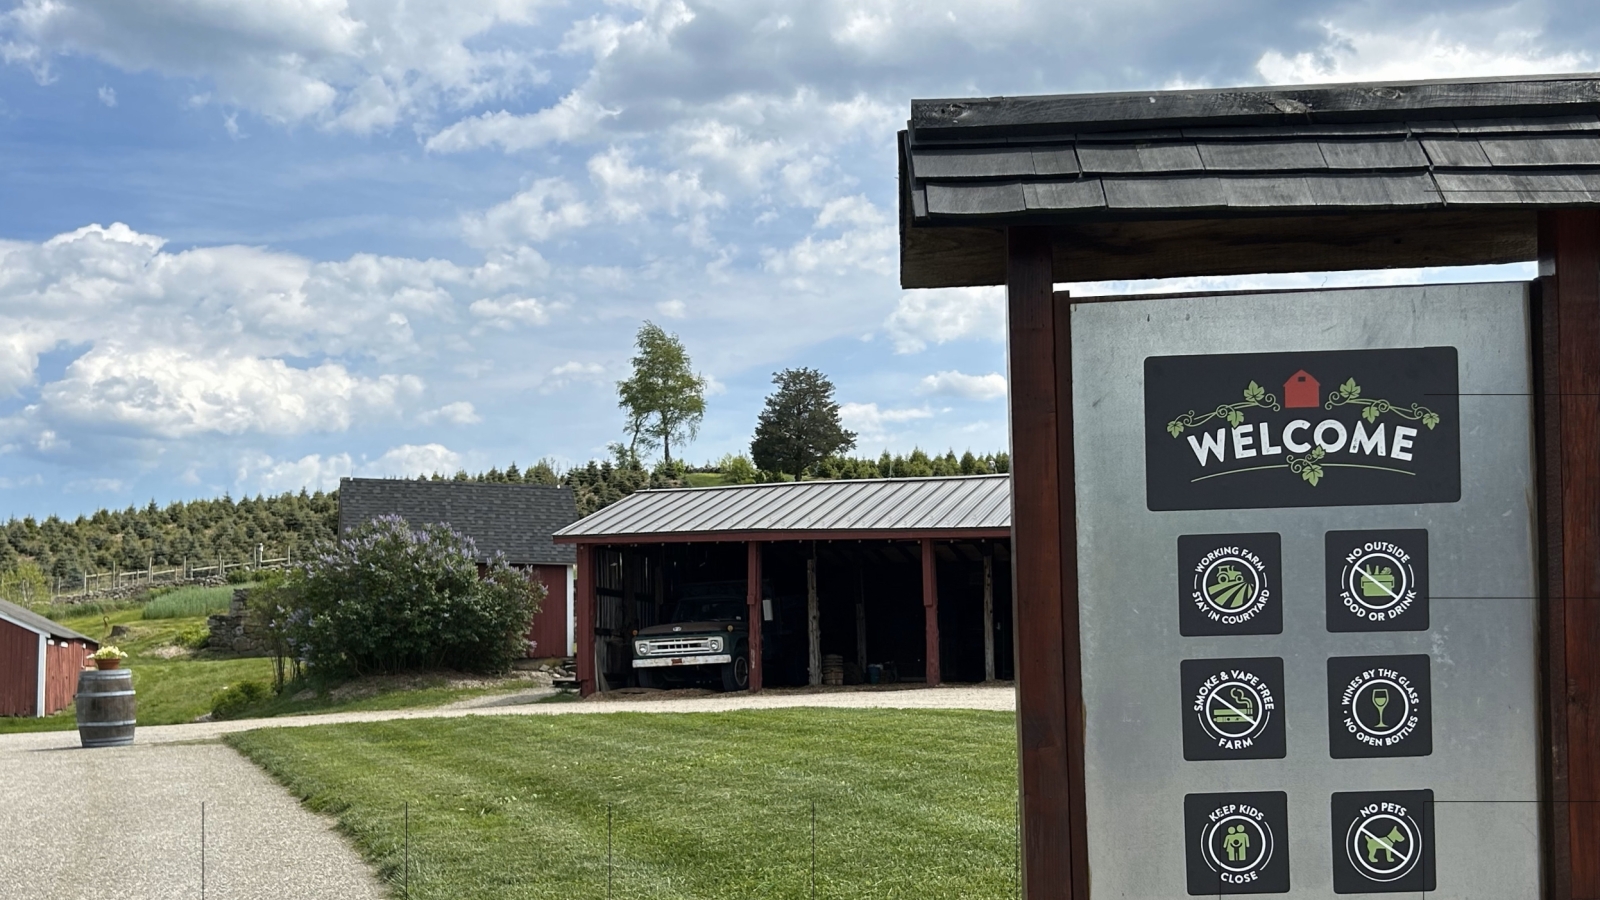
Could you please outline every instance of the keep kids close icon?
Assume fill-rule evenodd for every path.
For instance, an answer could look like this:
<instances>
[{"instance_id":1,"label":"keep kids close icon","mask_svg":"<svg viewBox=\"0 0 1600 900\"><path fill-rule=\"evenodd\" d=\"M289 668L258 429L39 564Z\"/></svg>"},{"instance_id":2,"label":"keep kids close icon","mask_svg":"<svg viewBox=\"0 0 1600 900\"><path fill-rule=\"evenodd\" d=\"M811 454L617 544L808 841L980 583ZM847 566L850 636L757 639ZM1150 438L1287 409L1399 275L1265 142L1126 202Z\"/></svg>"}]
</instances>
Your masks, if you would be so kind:
<instances>
[{"instance_id":1,"label":"keep kids close icon","mask_svg":"<svg viewBox=\"0 0 1600 900\"><path fill-rule=\"evenodd\" d=\"M1186 843L1187 893L1194 896L1288 892L1290 887L1287 794L1283 792L1241 792L1185 795L1184 804Z\"/></svg>"}]
</instances>

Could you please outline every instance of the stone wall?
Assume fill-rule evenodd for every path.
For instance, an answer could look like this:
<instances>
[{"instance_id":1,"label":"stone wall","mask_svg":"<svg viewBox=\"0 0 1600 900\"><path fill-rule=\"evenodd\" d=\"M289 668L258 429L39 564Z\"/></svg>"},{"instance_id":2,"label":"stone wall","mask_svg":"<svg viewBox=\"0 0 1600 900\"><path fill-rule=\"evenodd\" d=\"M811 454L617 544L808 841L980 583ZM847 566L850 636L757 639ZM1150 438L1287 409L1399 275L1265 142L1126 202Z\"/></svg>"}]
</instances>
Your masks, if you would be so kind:
<instances>
[{"instance_id":1,"label":"stone wall","mask_svg":"<svg viewBox=\"0 0 1600 900\"><path fill-rule=\"evenodd\" d=\"M210 637L207 645L209 649L235 653L245 656L271 656L270 642L264 628L250 620L245 607L247 589L236 589L230 602L229 612L225 615L213 615L208 618Z\"/></svg>"}]
</instances>

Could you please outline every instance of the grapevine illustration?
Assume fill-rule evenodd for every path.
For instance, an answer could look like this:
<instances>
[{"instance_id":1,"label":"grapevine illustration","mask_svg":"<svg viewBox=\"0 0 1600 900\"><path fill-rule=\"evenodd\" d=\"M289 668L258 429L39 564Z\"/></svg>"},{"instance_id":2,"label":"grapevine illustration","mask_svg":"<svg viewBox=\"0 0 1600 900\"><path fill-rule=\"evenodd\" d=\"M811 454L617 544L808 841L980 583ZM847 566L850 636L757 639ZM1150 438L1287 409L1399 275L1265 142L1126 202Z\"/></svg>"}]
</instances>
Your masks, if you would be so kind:
<instances>
[{"instance_id":1,"label":"grapevine illustration","mask_svg":"<svg viewBox=\"0 0 1600 900\"><path fill-rule=\"evenodd\" d=\"M1339 386L1337 390L1331 393L1324 407L1330 410L1343 405L1356 405L1365 407L1361 412L1361 417L1369 423L1375 423L1381 415L1391 412L1410 421L1419 421L1431 431L1440 423L1440 416L1427 407L1412 403L1408 409L1396 406L1384 399L1369 399L1361 397L1361 388L1352 377Z\"/></svg>"},{"instance_id":2,"label":"grapevine illustration","mask_svg":"<svg viewBox=\"0 0 1600 900\"><path fill-rule=\"evenodd\" d=\"M1187 428L1197 427L1217 418L1221 418L1228 422L1229 426L1236 428L1245 421L1244 410L1258 407L1278 412L1281 408L1276 396L1268 392L1255 381L1251 381L1243 392L1244 402L1219 405L1213 410L1198 418L1196 411L1191 410L1168 423L1166 429L1173 438L1179 437Z\"/></svg>"}]
</instances>

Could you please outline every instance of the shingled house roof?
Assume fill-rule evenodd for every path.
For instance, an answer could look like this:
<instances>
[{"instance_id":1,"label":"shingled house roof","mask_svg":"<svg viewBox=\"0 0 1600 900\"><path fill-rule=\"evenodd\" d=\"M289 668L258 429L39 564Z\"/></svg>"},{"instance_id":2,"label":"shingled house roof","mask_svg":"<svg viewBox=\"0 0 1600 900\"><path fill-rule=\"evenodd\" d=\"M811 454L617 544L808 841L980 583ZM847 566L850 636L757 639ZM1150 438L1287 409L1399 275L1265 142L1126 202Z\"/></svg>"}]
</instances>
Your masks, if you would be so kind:
<instances>
[{"instance_id":1,"label":"shingled house roof","mask_svg":"<svg viewBox=\"0 0 1600 900\"><path fill-rule=\"evenodd\" d=\"M1074 229L1064 240L1111 256L1176 233L1129 224L1293 215L1339 216L1376 212L1455 214L1417 219L1432 224L1463 222L1508 233L1474 240L1466 262L1502 262L1533 258L1532 207L1600 205L1600 77L1587 75L1508 79L913 101L908 129L901 133L902 281L905 288L1004 283L1004 241L999 226L1043 224ZM1074 280L1096 280L1093 261L1082 257ZM1159 277L1160 271L1116 277Z\"/></svg>"},{"instance_id":2,"label":"shingled house roof","mask_svg":"<svg viewBox=\"0 0 1600 900\"><path fill-rule=\"evenodd\" d=\"M538 485L387 479L343 478L339 490L339 527L341 532L381 515L398 515L413 525L445 523L473 539L483 560L503 552L511 564L574 564L577 558L573 547L556 545L551 538L554 532L578 520L575 498L570 488Z\"/></svg>"},{"instance_id":3,"label":"shingled house roof","mask_svg":"<svg viewBox=\"0 0 1600 900\"><path fill-rule=\"evenodd\" d=\"M35 633L63 641L77 640L98 646L96 639L90 638L19 605L0 599L0 619L6 620Z\"/></svg>"}]
</instances>

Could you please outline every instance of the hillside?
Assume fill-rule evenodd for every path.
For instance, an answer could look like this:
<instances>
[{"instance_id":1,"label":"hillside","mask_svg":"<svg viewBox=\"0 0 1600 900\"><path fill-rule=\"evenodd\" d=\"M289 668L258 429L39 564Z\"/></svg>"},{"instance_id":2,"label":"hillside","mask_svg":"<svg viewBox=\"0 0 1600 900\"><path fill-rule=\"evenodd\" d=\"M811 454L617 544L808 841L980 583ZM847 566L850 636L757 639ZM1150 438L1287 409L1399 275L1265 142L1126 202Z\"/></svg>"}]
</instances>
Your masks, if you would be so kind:
<instances>
[{"instance_id":1,"label":"hillside","mask_svg":"<svg viewBox=\"0 0 1600 900\"><path fill-rule=\"evenodd\" d=\"M268 497L203 499L102 511L68 521L57 517L11 519L0 530L0 576L33 562L46 578L74 581L84 573L183 565L185 560L196 565L250 560L260 544L269 558L306 550L315 542L332 537L337 529L337 492L301 492ZM763 477L740 456L699 467L658 467L654 470L597 461L561 472L545 461L523 470L514 465L473 475L458 471L455 480L487 482L559 484L573 488L580 514L587 515L644 487L701 486L758 481ZM1009 471L1007 454L930 456L917 449L906 457L884 454L877 459L840 458L826 461L819 467L818 478L917 477Z\"/></svg>"}]
</instances>

